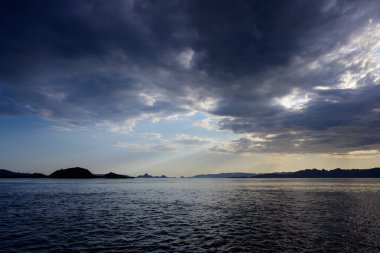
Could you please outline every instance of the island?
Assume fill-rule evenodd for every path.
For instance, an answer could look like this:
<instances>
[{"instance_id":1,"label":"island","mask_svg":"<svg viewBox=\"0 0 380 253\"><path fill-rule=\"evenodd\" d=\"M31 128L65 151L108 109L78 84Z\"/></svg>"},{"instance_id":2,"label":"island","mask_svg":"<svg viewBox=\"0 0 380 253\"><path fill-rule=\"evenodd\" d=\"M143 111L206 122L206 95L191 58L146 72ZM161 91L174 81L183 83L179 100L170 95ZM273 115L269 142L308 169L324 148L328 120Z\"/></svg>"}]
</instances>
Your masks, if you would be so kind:
<instances>
[{"instance_id":1,"label":"island","mask_svg":"<svg viewBox=\"0 0 380 253\"><path fill-rule=\"evenodd\" d=\"M133 177L126 175L122 175L111 172L108 173L103 175L98 176L98 178L102 178L117 179L129 178L133 178Z\"/></svg>"},{"instance_id":2,"label":"island","mask_svg":"<svg viewBox=\"0 0 380 253\"><path fill-rule=\"evenodd\" d=\"M77 167L73 167L75 168L61 169L56 171L49 175L51 176L48 177L55 178L95 178L96 176L94 175L88 170L84 168Z\"/></svg>"},{"instance_id":3,"label":"island","mask_svg":"<svg viewBox=\"0 0 380 253\"><path fill-rule=\"evenodd\" d=\"M95 178L116 179L130 179L134 177L126 175L122 175L111 172L103 175L95 175L87 169L79 167L72 167L74 168L61 169L55 171L48 176L41 173L21 173L9 171L10 170L0 169L0 178L45 178L68 179L91 179Z\"/></svg>"},{"instance_id":4,"label":"island","mask_svg":"<svg viewBox=\"0 0 380 253\"><path fill-rule=\"evenodd\" d=\"M309 169L292 172L285 172L263 173L259 174L253 173L233 172L229 173L209 174L196 175L191 178L380 178L380 168L365 169L341 169L339 168L331 170L320 169ZM48 176L40 173L23 173L8 171L10 170L0 169L0 178L47 178L70 179L91 179L95 178L114 179L128 179L135 178L127 175L122 175L111 172L104 174L97 175L92 173L87 169L79 167L70 168L57 170ZM164 175L160 176L153 176L147 173L137 176L137 178L149 179L152 178L170 178Z\"/></svg>"},{"instance_id":5,"label":"island","mask_svg":"<svg viewBox=\"0 0 380 253\"><path fill-rule=\"evenodd\" d=\"M292 172L275 173L259 174L253 177L256 178L380 178L380 168L362 169L350 169L352 170L342 169L338 168L333 170L326 170L324 169L320 170L313 168L315 169L309 169Z\"/></svg>"}]
</instances>

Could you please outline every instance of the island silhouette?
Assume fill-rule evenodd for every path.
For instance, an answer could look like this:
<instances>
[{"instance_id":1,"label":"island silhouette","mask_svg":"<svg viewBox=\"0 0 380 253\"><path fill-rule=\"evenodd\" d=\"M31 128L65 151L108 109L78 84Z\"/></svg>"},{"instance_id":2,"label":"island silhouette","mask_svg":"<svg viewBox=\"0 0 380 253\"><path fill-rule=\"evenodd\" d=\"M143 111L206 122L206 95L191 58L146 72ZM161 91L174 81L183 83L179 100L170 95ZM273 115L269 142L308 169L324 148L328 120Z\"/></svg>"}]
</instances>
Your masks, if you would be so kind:
<instances>
[{"instance_id":1,"label":"island silhouette","mask_svg":"<svg viewBox=\"0 0 380 253\"><path fill-rule=\"evenodd\" d=\"M168 178L168 177L164 175L158 176L154 176L150 175L147 173L143 174L145 175L140 175L136 177L139 178Z\"/></svg>"},{"instance_id":2,"label":"island silhouette","mask_svg":"<svg viewBox=\"0 0 380 253\"><path fill-rule=\"evenodd\" d=\"M95 178L96 176L94 175L88 170L84 168L77 167L73 167L75 168L61 169L56 171L52 173L49 177L54 178Z\"/></svg>"},{"instance_id":3,"label":"island silhouette","mask_svg":"<svg viewBox=\"0 0 380 253\"><path fill-rule=\"evenodd\" d=\"M314 168L315 169L310 169L302 170L294 172L284 172L264 173L260 174L239 172L233 173L204 174L198 175L193 176L192 178L380 178L380 168L362 169L342 169L338 168L333 170L327 170L323 169L319 170Z\"/></svg>"},{"instance_id":4,"label":"island silhouette","mask_svg":"<svg viewBox=\"0 0 380 253\"><path fill-rule=\"evenodd\" d=\"M192 176L192 178L380 178L380 168L362 169L342 169L338 168L333 170L317 169L309 169L292 172L281 172L257 174L253 173L244 173L240 172L234 173L205 174ZM70 168L57 170L48 176L41 173L23 173L15 172L3 169L0 169L0 178L41 178L82 179L100 178L117 179L129 179L134 177L126 175L122 175L111 172L105 174L97 175L92 173L87 169L79 167ZM166 175L158 176L153 176L146 173L135 178L168 178Z\"/></svg>"},{"instance_id":5,"label":"island silhouette","mask_svg":"<svg viewBox=\"0 0 380 253\"><path fill-rule=\"evenodd\" d=\"M53 173L48 176L41 173L23 173L13 172L8 170L0 169L0 178L51 178L72 179L81 179L102 178L113 179L134 178L127 175L122 175L111 172L103 175L96 175L92 173L87 169L79 167L74 167L72 168L62 169L54 171Z\"/></svg>"},{"instance_id":6,"label":"island silhouette","mask_svg":"<svg viewBox=\"0 0 380 253\"><path fill-rule=\"evenodd\" d=\"M275 173L259 174L253 177L258 178L380 178L380 168L362 169L353 169L349 170L343 169L338 168L333 170L326 170L324 169L320 170L313 168L315 169L309 169L293 172Z\"/></svg>"}]
</instances>

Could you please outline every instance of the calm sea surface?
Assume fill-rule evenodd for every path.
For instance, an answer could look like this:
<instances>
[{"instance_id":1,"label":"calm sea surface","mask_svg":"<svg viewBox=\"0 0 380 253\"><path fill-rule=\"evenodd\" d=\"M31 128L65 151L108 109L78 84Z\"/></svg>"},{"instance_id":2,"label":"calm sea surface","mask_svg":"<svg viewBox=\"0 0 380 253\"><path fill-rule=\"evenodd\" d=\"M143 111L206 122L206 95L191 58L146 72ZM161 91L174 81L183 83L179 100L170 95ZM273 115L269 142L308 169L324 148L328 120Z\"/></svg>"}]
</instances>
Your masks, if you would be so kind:
<instances>
[{"instance_id":1,"label":"calm sea surface","mask_svg":"<svg viewBox=\"0 0 380 253\"><path fill-rule=\"evenodd\" d=\"M0 179L0 252L89 252L194 252L215 251L244 252L380 252L380 180L374 179L131 179L110 180L104 179L80 180L38 179Z\"/></svg>"}]
</instances>

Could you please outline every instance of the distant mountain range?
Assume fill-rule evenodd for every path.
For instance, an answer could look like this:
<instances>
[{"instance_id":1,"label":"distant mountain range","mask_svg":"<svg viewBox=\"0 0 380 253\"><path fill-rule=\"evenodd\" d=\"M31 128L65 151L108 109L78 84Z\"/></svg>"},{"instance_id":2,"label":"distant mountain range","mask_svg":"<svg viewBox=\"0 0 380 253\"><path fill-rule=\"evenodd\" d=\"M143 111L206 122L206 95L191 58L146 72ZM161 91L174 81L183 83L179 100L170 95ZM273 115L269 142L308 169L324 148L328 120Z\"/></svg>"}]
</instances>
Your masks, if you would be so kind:
<instances>
[{"instance_id":1,"label":"distant mountain range","mask_svg":"<svg viewBox=\"0 0 380 253\"><path fill-rule=\"evenodd\" d=\"M364 169L356 169L346 170L338 168L333 170L326 170L324 169L320 170L316 169L310 169L302 170L294 172L272 173L257 174L253 173L244 173L240 172L234 173L205 174L197 175L193 176L193 178L380 178L380 168Z\"/></svg>"},{"instance_id":2,"label":"distant mountain range","mask_svg":"<svg viewBox=\"0 0 380 253\"><path fill-rule=\"evenodd\" d=\"M355 169L347 170L338 168L333 170L327 170L309 169L293 172L271 173L260 174L252 173L245 173L241 172L231 173L207 174L196 175L191 178L380 178L380 168L362 169ZM56 171L49 175L48 176L40 173L21 173L13 172L8 170L0 169L0 178L108 178L112 179L123 178L134 178L126 175L121 175L111 172L107 174L99 175L95 175L85 168L75 167L74 168L62 169ZM159 176L153 176L146 173L143 175L137 176L137 178L169 178L165 175Z\"/></svg>"},{"instance_id":3,"label":"distant mountain range","mask_svg":"<svg viewBox=\"0 0 380 253\"><path fill-rule=\"evenodd\" d=\"M54 172L48 176L40 173L21 173L13 172L8 170L0 169L0 178L66 178L71 179L104 178L116 179L119 178L134 178L126 175L121 175L111 172L107 174L101 175L95 175L91 173L88 169L77 167L73 167L75 168L61 169Z\"/></svg>"},{"instance_id":4,"label":"distant mountain range","mask_svg":"<svg viewBox=\"0 0 380 253\"><path fill-rule=\"evenodd\" d=\"M362 169L355 169L347 170L338 168L333 170L324 170L312 169L302 170L294 172L275 173L259 174L253 177L258 178L380 178L380 168Z\"/></svg>"}]
</instances>

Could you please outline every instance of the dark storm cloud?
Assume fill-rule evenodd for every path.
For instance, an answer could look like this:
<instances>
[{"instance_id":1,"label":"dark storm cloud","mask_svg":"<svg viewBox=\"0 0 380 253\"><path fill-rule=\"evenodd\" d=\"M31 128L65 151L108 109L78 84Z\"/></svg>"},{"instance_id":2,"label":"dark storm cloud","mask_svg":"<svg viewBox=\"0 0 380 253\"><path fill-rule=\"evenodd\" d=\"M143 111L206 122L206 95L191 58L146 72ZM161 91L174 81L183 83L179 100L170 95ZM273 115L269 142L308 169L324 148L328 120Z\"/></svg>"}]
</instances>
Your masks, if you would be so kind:
<instances>
[{"instance_id":1,"label":"dark storm cloud","mask_svg":"<svg viewBox=\"0 0 380 253\"><path fill-rule=\"evenodd\" d=\"M139 118L160 118L197 110L224 117L219 126L249 136L213 149L221 151L244 152L339 152L350 150L376 148L378 143L379 96L377 62L371 53L379 39L378 24L379 3L374 1L141 1L0 1L0 114L18 115L28 113L38 114L45 118L71 124L106 124L114 127ZM294 110L292 102L281 103L281 98L294 94L294 100L307 96L307 101ZM355 83L352 89L339 89L338 87ZM330 90L313 89L317 86L330 87ZM266 140L258 142L254 135Z\"/></svg>"},{"instance_id":2,"label":"dark storm cloud","mask_svg":"<svg viewBox=\"0 0 380 253\"><path fill-rule=\"evenodd\" d=\"M9 96L1 105L3 111L19 111L19 104L24 104L24 111L37 112L46 117L74 122L100 121L104 120L118 122L145 114L165 116L163 115L186 112L182 105L173 104L164 99L153 104L146 101L146 96L177 91L176 85L181 85L181 81L177 81L177 75L173 72L178 67L174 56L187 46L178 35L188 25L179 3L132 1L114 1L107 3L100 1L43 1L39 2L17 1L2 1L1 6L1 25L2 36L0 40L1 56L0 62L2 87ZM177 93L179 99L182 95L180 89Z\"/></svg>"},{"instance_id":3,"label":"dark storm cloud","mask_svg":"<svg viewBox=\"0 0 380 253\"><path fill-rule=\"evenodd\" d=\"M380 148L380 90L377 86L369 88L363 88L356 92L352 91L353 90L344 92L335 90L331 91L321 92L320 97L316 98L312 104L302 111L295 111L291 112L284 110L280 110L272 115L257 116L253 118L236 118L223 120L220 124L222 128L231 129L238 133L256 133L218 147L213 150L220 151L245 152L271 152L312 153L316 152L321 153L331 152L338 153L353 151L359 148L371 150ZM325 101L325 96L332 97L338 100L330 101Z\"/></svg>"}]
</instances>

